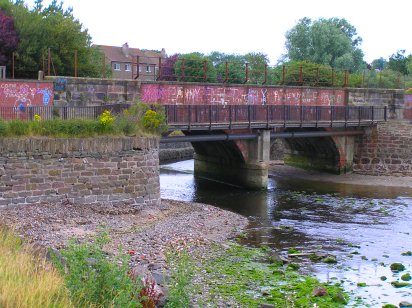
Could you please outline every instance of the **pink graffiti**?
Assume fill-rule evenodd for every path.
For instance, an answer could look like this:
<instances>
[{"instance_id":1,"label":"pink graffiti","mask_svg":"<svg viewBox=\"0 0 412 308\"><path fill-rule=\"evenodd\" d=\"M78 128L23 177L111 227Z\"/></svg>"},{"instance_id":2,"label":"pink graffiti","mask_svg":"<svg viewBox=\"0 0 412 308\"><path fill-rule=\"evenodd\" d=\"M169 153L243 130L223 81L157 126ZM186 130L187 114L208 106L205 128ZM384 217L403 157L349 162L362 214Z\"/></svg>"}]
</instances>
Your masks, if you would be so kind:
<instances>
[{"instance_id":1,"label":"pink graffiti","mask_svg":"<svg viewBox=\"0 0 412 308\"><path fill-rule=\"evenodd\" d=\"M191 85L181 84L177 85L157 84L142 84L140 96L142 101L148 103L175 104L187 104L202 105L206 104L219 105L264 105L268 104L275 105L285 104L290 105L317 105L321 106L336 105L344 105L345 99L345 90L306 88L270 87L230 86L200 85Z\"/></svg>"}]
</instances>

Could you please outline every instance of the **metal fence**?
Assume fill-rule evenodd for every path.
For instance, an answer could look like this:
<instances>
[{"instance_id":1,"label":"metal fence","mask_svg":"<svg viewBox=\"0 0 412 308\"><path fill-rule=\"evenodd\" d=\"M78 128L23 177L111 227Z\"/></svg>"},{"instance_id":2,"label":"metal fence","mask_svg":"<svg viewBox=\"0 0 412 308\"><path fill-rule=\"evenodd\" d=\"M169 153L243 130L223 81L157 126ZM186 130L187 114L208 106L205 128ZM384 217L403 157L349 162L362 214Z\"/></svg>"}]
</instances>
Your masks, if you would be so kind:
<instances>
[{"instance_id":1,"label":"metal fence","mask_svg":"<svg viewBox=\"0 0 412 308\"><path fill-rule=\"evenodd\" d=\"M97 119L103 112L107 110L114 114L120 113L121 111L130 107L130 104L113 104L111 105L90 106L84 107L81 106L75 107L41 106L30 106L22 108L12 107L0 107L0 119L5 120L34 120L37 114L42 120L61 119Z\"/></svg>"}]
</instances>

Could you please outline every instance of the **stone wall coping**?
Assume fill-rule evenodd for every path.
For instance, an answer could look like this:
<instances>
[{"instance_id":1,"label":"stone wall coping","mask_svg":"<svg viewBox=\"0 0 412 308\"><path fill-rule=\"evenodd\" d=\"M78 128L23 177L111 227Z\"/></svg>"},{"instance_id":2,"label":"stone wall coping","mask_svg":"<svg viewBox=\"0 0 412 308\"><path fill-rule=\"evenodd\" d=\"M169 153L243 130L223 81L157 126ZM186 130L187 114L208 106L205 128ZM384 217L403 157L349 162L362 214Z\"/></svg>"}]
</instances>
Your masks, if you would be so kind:
<instances>
[{"instance_id":1,"label":"stone wall coping","mask_svg":"<svg viewBox=\"0 0 412 308\"><path fill-rule=\"evenodd\" d=\"M138 137L116 136L96 136L98 137L78 138L63 138L41 137L24 137L20 138L14 137L0 139L0 156L8 156L11 154L19 154L19 156L41 153L47 153L50 155L71 155L80 153L83 155L96 153L105 154L122 152L123 151L139 151L144 150L157 149L159 145L159 137Z\"/></svg>"}]
</instances>

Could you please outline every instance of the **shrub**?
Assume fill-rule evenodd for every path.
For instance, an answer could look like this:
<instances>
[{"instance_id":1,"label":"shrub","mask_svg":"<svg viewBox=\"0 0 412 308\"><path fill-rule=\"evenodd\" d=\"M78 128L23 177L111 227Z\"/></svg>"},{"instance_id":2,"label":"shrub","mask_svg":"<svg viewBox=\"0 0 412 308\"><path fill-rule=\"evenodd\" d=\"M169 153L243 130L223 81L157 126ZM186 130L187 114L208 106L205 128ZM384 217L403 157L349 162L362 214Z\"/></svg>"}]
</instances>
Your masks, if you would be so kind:
<instances>
[{"instance_id":1,"label":"shrub","mask_svg":"<svg viewBox=\"0 0 412 308\"><path fill-rule=\"evenodd\" d=\"M92 241L84 243L78 243L73 240L69 242L67 249L61 251L62 260L54 256L54 261L61 274L63 275L72 300L77 306L84 307L141 307L138 295L141 289L141 285L137 284L131 278L128 274L129 270L128 263L129 259L127 255L121 254L112 260L109 257L103 250L103 246L109 242L109 238L107 234L102 232Z\"/></svg>"}]
</instances>

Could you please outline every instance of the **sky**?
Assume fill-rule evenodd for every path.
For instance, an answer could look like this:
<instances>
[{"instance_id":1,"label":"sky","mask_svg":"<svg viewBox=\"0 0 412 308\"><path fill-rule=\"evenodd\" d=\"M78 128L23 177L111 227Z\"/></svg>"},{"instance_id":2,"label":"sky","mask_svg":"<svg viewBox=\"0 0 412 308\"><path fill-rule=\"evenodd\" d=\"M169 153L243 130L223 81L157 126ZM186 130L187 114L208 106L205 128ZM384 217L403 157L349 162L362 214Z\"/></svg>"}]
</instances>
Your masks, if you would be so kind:
<instances>
[{"instance_id":1,"label":"sky","mask_svg":"<svg viewBox=\"0 0 412 308\"><path fill-rule=\"evenodd\" d=\"M285 33L296 25L301 18L308 17L313 20L333 17L344 18L357 29L357 33L363 40L361 47L364 53L364 60L369 63L381 57L387 59L398 51L405 49L408 55L412 52L411 28L412 22L412 0L377 1L367 0L347 0L343 1L329 0L209 0L205 1L191 0L119 0L113 1L91 0L63 0L65 7L72 6L74 15L88 31L92 38L94 44L103 45L120 46L127 42L132 48L160 50L164 47L167 54L197 52L207 54L213 51L218 51L230 54L245 54L249 52L260 52L267 55L271 64L275 64L285 51ZM34 0L24 1L31 7ZM52 0L43 0L45 6Z\"/></svg>"}]
</instances>

